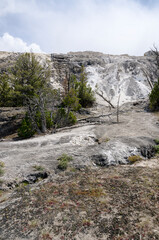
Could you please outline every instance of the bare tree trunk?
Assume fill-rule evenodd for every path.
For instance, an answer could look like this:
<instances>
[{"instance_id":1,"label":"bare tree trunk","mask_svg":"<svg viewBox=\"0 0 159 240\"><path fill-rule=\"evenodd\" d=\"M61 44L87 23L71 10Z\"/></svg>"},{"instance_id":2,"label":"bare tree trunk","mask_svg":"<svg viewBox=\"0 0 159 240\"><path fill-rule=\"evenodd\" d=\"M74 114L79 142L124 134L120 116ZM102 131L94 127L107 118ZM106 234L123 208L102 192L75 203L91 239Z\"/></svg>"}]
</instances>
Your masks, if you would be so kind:
<instances>
[{"instance_id":1,"label":"bare tree trunk","mask_svg":"<svg viewBox=\"0 0 159 240\"><path fill-rule=\"evenodd\" d=\"M120 97L120 93L118 97L117 108L117 123L119 123L119 107Z\"/></svg>"},{"instance_id":2,"label":"bare tree trunk","mask_svg":"<svg viewBox=\"0 0 159 240\"><path fill-rule=\"evenodd\" d=\"M159 52L156 46L154 44L153 47L155 49L151 49L151 52L154 54L156 61L157 66L159 66Z\"/></svg>"},{"instance_id":3,"label":"bare tree trunk","mask_svg":"<svg viewBox=\"0 0 159 240\"><path fill-rule=\"evenodd\" d=\"M36 108L35 104L33 107L32 104L34 103L31 103L30 99L27 99L27 106L28 112L27 110L30 119L32 123L33 127L39 135L41 132L35 120Z\"/></svg>"},{"instance_id":4,"label":"bare tree trunk","mask_svg":"<svg viewBox=\"0 0 159 240\"><path fill-rule=\"evenodd\" d=\"M42 133L45 133L47 129L46 124L45 108L45 103L44 96L42 96L42 92L39 97L40 98L39 101L40 105L39 103L39 107L41 115L41 127Z\"/></svg>"},{"instance_id":5,"label":"bare tree trunk","mask_svg":"<svg viewBox=\"0 0 159 240\"><path fill-rule=\"evenodd\" d=\"M119 123L119 109L120 95L120 89L119 85L120 79L120 73L121 69L118 69L116 77L118 82L118 92L119 96L118 94L117 108L117 113L116 111L117 115L117 123Z\"/></svg>"},{"instance_id":6,"label":"bare tree trunk","mask_svg":"<svg viewBox=\"0 0 159 240\"><path fill-rule=\"evenodd\" d=\"M141 69L145 76L151 88L151 91L153 89L153 85L151 81L148 73L146 73L146 71L142 69Z\"/></svg>"},{"instance_id":7,"label":"bare tree trunk","mask_svg":"<svg viewBox=\"0 0 159 240\"><path fill-rule=\"evenodd\" d=\"M97 91L95 91L97 95L99 95L102 99L103 97L103 100L107 102L112 108L115 108L113 104L107 99L103 96L103 92L101 90L101 93L96 90Z\"/></svg>"}]
</instances>

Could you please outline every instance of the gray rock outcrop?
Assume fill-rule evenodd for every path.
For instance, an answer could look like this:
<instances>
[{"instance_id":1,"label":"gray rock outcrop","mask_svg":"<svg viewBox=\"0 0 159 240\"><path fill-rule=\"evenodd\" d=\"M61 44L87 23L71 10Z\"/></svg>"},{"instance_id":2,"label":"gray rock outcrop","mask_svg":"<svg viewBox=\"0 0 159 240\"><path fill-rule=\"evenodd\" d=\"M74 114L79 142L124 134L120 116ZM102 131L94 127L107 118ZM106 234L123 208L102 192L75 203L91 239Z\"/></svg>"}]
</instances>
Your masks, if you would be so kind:
<instances>
[{"instance_id":1,"label":"gray rock outcrop","mask_svg":"<svg viewBox=\"0 0 159 240\"><path fill-rule=\"evenodd\" d=\"M79 75L81 67L83 64L87 73L89 83L94 90L97 85L100 92L101 90L105 97L109 100L115 105L116 105L120 94L120 105L124 104L123 103L135 101L147 98L150 92L154 82L157 80L156 76L157 68L155 64L155 60L153 55L147 53L143 56L139 57L126 55L111 55L95 52L91 52L87 51L85 52L71 52L67 54L36 54L37 58L42 62L48 60L50 61L51 70L52 74L51 77L51 81L54 87L58 88L62 88L65 80L67 78L72 74ZM8 66L12 66L14 62L21 53L14 53L0 52L0 72L4 71ZM102 103L101 99L97 96L97 102Z\"/></svg>"}]
</instances>

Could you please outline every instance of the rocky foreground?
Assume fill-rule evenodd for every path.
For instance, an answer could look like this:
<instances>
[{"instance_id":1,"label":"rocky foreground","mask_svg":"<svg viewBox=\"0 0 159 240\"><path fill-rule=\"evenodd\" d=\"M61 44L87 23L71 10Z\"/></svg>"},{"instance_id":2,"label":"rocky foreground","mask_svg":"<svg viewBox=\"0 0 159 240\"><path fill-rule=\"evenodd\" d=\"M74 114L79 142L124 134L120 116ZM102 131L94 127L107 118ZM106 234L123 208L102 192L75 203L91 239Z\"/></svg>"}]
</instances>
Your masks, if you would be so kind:
<instances>
[{"instance_id":1,"label":"rocky foreground","mask_svg":"<svg viewBox=\"0 0 159 240\"><path fill-rule=\"evenodd\" d=\"M0 239L17 240L21 239L40 240L47 240L63 239L72 240L94 240L98 239L105 240L141 240L159 239L159 159L152 159L145 162L141 162L135 165L129 165L106 168L84 168L80 170L70 167L66 172L62 172L57 175L50 176L49 179L41 181L33 186L24 184L17 186L15 192L1 192L0 195Z\"/></svg>"},{"instance_id":2,"label":"rocky foreground","mask_svg":"<svg viewBox=\"0 0 159 240\"><path fill-rule=\"evenodd\" d=\"M153 140L158 138L159 134L158 119L158 115L144 111L145 102L140 103L130 104L121 107L120 116L120 122L116 124L116 113L109 114L105 111L103 115L99 117L99 111L96 109L83 117L79 121L75 127L61 130L61 131L43 136L33 138L29 140L12 140L5 137L0 144L0 162L4 164L0 184L1 188L0 193L0 240L11 239L66 239L71 240L88 239L119 240L133 239L140 240L159 239L159 187L159 160L157 157L151 158L154 154L151 147L155 144ZM67 154L73 158L68 167L65 171L58 170L58 157L63 154ZM130 165L128 158L133 155L140 156L139 160L134 164Z\"/></svg>"}]
</instances>

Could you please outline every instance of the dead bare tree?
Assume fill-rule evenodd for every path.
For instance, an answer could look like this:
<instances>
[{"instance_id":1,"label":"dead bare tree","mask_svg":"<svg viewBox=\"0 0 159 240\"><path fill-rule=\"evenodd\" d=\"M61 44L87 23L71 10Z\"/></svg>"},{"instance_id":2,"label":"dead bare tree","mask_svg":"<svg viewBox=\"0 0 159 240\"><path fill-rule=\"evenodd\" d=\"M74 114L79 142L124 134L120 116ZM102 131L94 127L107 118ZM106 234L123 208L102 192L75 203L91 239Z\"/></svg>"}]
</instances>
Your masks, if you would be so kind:
<instances>
[{"instance_id":1,"label":"dead bare tree","mask_svg":"<svg viewBox=\"0 0 159 240\"><path fill-rule=\"evenodd\" d=\"M104 98L104 94L102 90L101 89L99 93L99 89L98 91L96 88L95 93L99 96L111 106L109 107L115 108L113 104L105 97Z\"/></svg>"},{"instance_id":2,"label":"dead bare tree","mask_svg":"<svg viewBox=\"0 0 159 240\"><path fill-rule=\"evenodd\" d=\"M119 123L119 107L120 105L119 106L120 100L120 96L121 96L120 92L121 90L119 86L120 78L120 73L121 69L119 68L118 67L117 76L116 74L117 83L118 93L118 97L116 109L117 123Z\"/></svg>"},{"instance_id":3,"label":"dead bare tree","mask_svg":"<svg viewBox=\"0 0 159 240\"><path fill-rule=\"evenodd\" d=\"M155 56L155 60L158 67L159 67L159 52L156 46L155 45L154 43L153 48L154 49L151 49L152 54Z\"/></svg>"},{"instance_id":4,"label":"dead bare tree","mask_svg":"<svg viewBox=\"0 0 159 240\"><path fill-rule=\"evenodd\" d=\"M149 74L146 70L142 69L141 69L148 82L152 91L153 87L153 83L152 82Z\"/></svg>"},{"instance_id":5,"label":"dead bare tree","mask_svg":"<svg viewBox=\"0 0 159 240\"><path fill-rule=\"evenodd\" d=\"M119 110L120 96L120 91L119 94L117 104L117 123L119 123Z\"/></svg>"}]
</instances>

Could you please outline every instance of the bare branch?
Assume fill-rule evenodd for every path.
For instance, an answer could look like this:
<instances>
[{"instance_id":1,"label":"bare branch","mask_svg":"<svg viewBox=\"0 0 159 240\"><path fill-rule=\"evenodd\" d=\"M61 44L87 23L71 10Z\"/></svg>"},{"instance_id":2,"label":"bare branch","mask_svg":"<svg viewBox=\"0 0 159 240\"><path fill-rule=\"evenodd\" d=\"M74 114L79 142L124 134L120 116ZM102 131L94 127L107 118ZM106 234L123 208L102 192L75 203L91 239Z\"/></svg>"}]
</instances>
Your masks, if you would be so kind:
<instances>
[{"instance_id":1,"label":"bare branch","mask_svg":"<svg viewBox=\"0 0 159 240\"><path fill-rule=\"evenodd\" d=\"M155 57L157 65L158 67L159 65L159 52L156 46L155 45L154 43L153 48L155 49L151 49L151 51Z\"/></svg>"},{"instance_id":2,"label":"bare branch","mask_svg":"<svg viewBox=\"0 0 159 240\"><path fill-rule=\"evenodd\" d=\"M95 90L96 94L98 95L105 101L113 108L115 108L113 104L107 99L103 96L103 92L101 90L101 94L99 91Z\"/></svg>"},{"instance_id":3,"label":"bare branch","mask_svg":"<svg viewBox=\"0 0 159 240\"><path fill-rule=\"evenodd\" d=\"M145 70L141 69L145 76L151 88L152 90L153 88L153 84L151 80L149 75Z\"/></svg>"}]
</instances>

